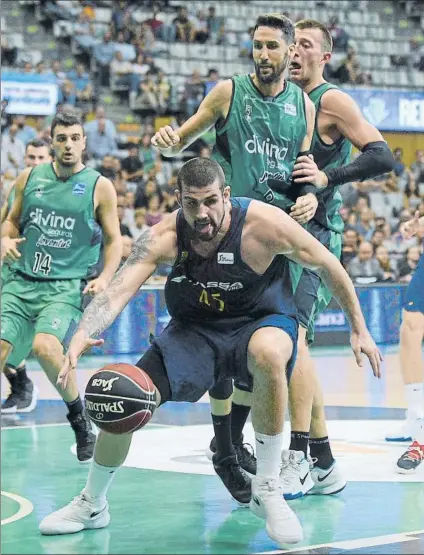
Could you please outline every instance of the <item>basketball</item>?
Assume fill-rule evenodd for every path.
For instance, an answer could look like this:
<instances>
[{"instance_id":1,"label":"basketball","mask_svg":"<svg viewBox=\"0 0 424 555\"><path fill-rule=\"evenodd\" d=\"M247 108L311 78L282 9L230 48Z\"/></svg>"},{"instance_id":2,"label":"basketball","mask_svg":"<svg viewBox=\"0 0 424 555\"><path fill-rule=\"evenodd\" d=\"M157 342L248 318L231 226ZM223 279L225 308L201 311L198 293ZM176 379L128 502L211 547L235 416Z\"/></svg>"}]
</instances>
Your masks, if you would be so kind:
<instances>
[{"instance_id":1,"label":"basketball","mask_svg":"<svg viewBox=\"0 0 424 555\"><path fill-rule=\"evenodd\" d=\"M123 363L110 364L102 368L92 375L86 387L85 394L85 405L88 416L100 429L112 434L124 434L134 432L147 424L150 420L156 407L156 393L154 385L149 376L142 370L135 366Z\"/></svg>"}]
</instances>

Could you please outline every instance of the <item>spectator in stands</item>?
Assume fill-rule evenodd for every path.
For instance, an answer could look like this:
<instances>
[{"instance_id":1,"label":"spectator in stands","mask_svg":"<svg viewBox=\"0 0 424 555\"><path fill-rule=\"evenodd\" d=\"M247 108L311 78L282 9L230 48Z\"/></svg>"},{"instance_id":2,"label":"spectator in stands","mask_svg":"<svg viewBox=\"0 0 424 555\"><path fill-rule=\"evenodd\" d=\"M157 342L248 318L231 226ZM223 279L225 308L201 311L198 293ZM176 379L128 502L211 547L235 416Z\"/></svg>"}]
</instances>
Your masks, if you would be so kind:
<instances>
[{"instance_id":1,"label":"spectator in stands","mask_svg":"<svg viewBox=\"0 0 424 555\"><path fill-rule=\"evenodd\" d=\"M139 154L139 148L137 144L132 144L129 146L128 157L123 159L121 165L124 179L129 182L135 183L137 184L143 181L144 172L143 168L143 164L140 159Z\"/></svg>"},{"instance_id":2,"label":"spectator in stands","mask_svg":"<svg viewBox=\"0 0 424 555\"><path fill-rule=\"evenodd\" d=\"M162 208L163 212L168 213L170 213L174 211L179 207L177 199L174 191L171 193L167 191L163 191L163 199Z\"/></svg>"},{"instance_id":3,"label":"spectator in stands","mask_svg":"<svg viewBox=\"0 0 424 555\"><path fill-rule=\"evenodd\" d=\"M19 130L17 124L13 123L10 127L8 133L2 137L1 150L1 169L3 173L10 169L15 171L17 173L24 168L25 144L17 136Z\"/></svg>"},{"instance_id":4,"label":"spectator in stands","mask_svg":"<svg viewBox=\"0 0 424 555\"><path fill-rule=\"evenodd\" d=\"M103 176L109 178L113 183L115 180L117 175L117 171L114 162L114 158L111 154L106 154L103 158L101 165L96 168Z\"/></svg>"},{"instance_id":5,"label":"spectator in stands","mask_svg":"<svg viewBox=\"0 0 424 555\"><path fill-rule=\"evenodd\" d=\"M115 50L115 45L111 42L112 36L109 30L104 33L102 42L98 43L93 46L92 52L95 60L98 67L99 73L99 79L100 85L105 86L109 86L109 67L112 60L114 56Z\"/></svg>"},{"instance_id":6,"label":"spectator in stands","mask_svg":"<svg viewBox=\"0 0 424 555\"><path fill-rule=\"evenodd\" d=\"M175 27L176 31L176 40L178 41L190 43L194 42L196 32L195 28L193 24L189 19L188 11L186 7L180 7L178 10L177 16L172 22Z\"/></svg>"},{"instance_id":7,"label":"spectator in stands","mask_svg":"<svg viewBox=\"0 0 424 555\"><path fill-rule=\"evenodd\" d=\"M418 149L415 154L415 161L411 165L411 170L415 178L418 188L422 184L424 184L424 149Z\"/></svg>"},{"instance_id":8,"label":"spectator in stands","mask_svg":"<svg viewBox=\"0 0 424 555\"><path fill-rule=\"evenodd\" d=\"M196 32L195 37L195 41L203 45L209 38L208 20L206 10L198 10L195 21L195 30Z\"/></svg>"},{"instance_id":9,"label":"spectator in stands","mask_svg":"<svg viewBox=\"0 0 424 555\"><path fill-rule=\"evenodd\" d=\"M133 107L134 110L142 110L155 114L159 113L161 108L159 90L155 79L151 71L148 71L144 80L140 82L137 96L134 98Z\"/></svg>"},{"instance_id":10,"label":"spectator in stands","mask_svg":"<svg viewBox=\"0 0 424 555\"><path fill-rule=\"evenodd\" d=\"M18 54L18 48L14 46L12 42L2 33L1 38L1 59L3 65L14 66L16 65Z\"/></svg>"},{"instance_id":11,"label":"spectator in stands","mask_svg":"<svg viewBox=\"0 0 424 555\"><path fill-rule=\"evenodd\" d=\"M385 239L385 235L383 231L378 229L375 229L372 235L371 239L371 243L375 252L377 248L383 245Z\"/></svg>"},{"instance_id":12,"label":"spectator in stands","mask_svg":"<svg viewBox=\"0 0 424 555\"><path fill-rule=\"evenodd\" d=\"M341 52L347 52L350 38L349 34L343 29L339 25L339 21L337 16L332 16L327 27L332 37L333 41L333 50Z\"/></svg>"},{"instance_id":13,"label":"spectator in stands","mask_svg":"<svg viewBox=\"0 0 424 555\"><path fill-rule=\"evenodd\" d=\"M126 61L121 51L117 50L115 53L115 56L110 65L110 69L112 88L124 86L130 89L132 83L133 75L133 65L130 61Z\"/></svg>"},{"instance_id":14,"label":"spectator in stands","mask_svg":"<svg viewBox=\"0 0 424 555\"><path fill-rule=\"evenodd\" d=\"M134 240L137 240L140 235L150 227L146 223L146 208L136 208L134 214L134 222L130 229Z\"/></svg>"},{"instance_id":15,"label":"spectator in stands","mask_svg":"<svg viewBox=\"0 0 424 555\"><path fill-rule=\"evenodd\" d=\"M403 206L408 209L409 209L412 214L414 213L422 201L424 196L424 195L420 195L419 189L414 174L411 170L407 170L408 174L408 181L405 188L404 193L404 197Z\"/></svg>"},{"instance_id":16,"label":"spectator in stands","mask_svg":"<svg viewBox=\"0 0 424 555\"><path fill-rule=\"evenodd\" d=\"M142 135L139 153L140 159L143 164L144 172L147 174L150 170L154 168L159 171L158 161L159 163L160 161L157 150L151 145L151 134L146 133Z\"/></svg>"},{"instance_id":17,"label":"spectator in stands","mask_svg":"<svg viewBox=\"0 0 424 555\"><path fill-rule=\"evenodd\" d=\"M74 85L75 89L76 97L77 101L82 102L90 102L94 100L94 89L89 75L86 71L86 69L83 63L77 63L76 69L69 72L68 77Z\"/></svg>"},{"instance_id":18,"label":"spectator in stands","mask_svg":"<svg viewBox=\"0 0 424 555\"><path fill-rule=\"evenodd\" d=\"M41 61L37 63L35 67L35 74L40 75L45 75L47 72L45 65L43 61Z\"/></svg>"},{"instance_id":19,"label":"spectator in stands","mask_svg":"<svg viewBox=\"0 0 424 555\"><path fill-rule=\"evenodd\" d=\"M210 69L209 69L207 78L205 82L205 87L204 92L205 96L215 87L220 80L218 69L212 68Z\"/></svg>"},{"instance_id":20,"label":"spectator in stands","mask_svg":"<svg viewBox=\"0 0 424 555\"><path fill-rule=\"evenodd\" d=\"M338 79L341 84L348 83L352 84L357 83L357 80L360 73L359 68L359 64L356 53L352 47L348 49L347 57L343 59L338 69L335 71L333 76Z\"/></svg>"},{"instance_id":21,"label":"spectator in stands","mask_svg":"<svg viewBox=\"0 0 424 555\"><path fill-rule=\"evenodd\" d=\"M240 44L240 48L239 55L241 57L252 58L253 45L253 41L254 27L250 27L247 33L243 33Z\"/></svg>"},{"instance_id":22,"label":"spectator in stands","mask_svg":"<svg viewBox=\"0 0 424 555\"><path fill-rule=\"evenodd\" d=\"M396 265L394 261L390 259L389 253L387 249L384 245L379 245L375 250L375 256L378 261L383 272L383 276L382 281L396 282L397 278L397 270Z\"/></svg>"},{"instance_id":23,"label":"spectator in stands","mask_svg":"<svg viewBox=\"0 0 424 555\"><path fill-rule=\"evenodd\" d=\"M185 116L188 118L192 116L197 110L199 106L205 95L205 87L204 82L200 74L199 70L194 70L191 76L186 80L182 100L185 106Z\"/></svg>"},{"instance_id":24,"label":"spectator in stands","mask_svg":"<svg viewBox=\"0 0 424 555\"><path fill-rule=\"evenodd\" d=\"M36 130L33 127L26 124L26 115L17 115L13 117L13 122L17 125L17 129L16 138L22 141L26 147L27 143L36 138L37 134Z\"/></svg>"},{"instance_id":25,"label":"spectator in stands","mask_svg":"<svg viewBox=\"0 0 424 555\"><path fill-rule=\"evenodd\" d=\"M152 7L152 16L144 21L151 29L156 39L161 39L163 36L162 30L164 23L162 19L165 15L161 13L160 5L155 3Z\"/></svg>"},{"instance_id":26,"label":"spectator in stands","mask_svg":"<svg viewBox=\"0 0 424 555\"><path fill-rule=\"evenodd\" d=\"M84 125L84 129L87 136L92 132L97 129L97 124L100 119L105 120L106 124L106 132L110 137L116 138L116 129L115 125L111 119L106 118L106 112L104 106L98 105L95 112L95 117L92 121L88 122Z\"/></svg>"},{"instance_id":27,"label":"spectator in stands","mask_svg":"<svg viewBox=\"0 0 424 555\"><path fill-rule=\"evenodd\" d=\"M99 119L97 122L97 128L88 134L87 133L86 147L88 154L97 159L101 159L108 154L114 154L118 149L116 139L107 133L106 128L106 119Z\"/></svg>"},{"instance_id":28,"label":"spectator in stands","mask_svg":"<svg viewBox=\"0 0 424 555\"><path fill-rule=\"evenodd\" d=\"M399 229L399 224L396 231L387 239L383 243L386 248L388 249L390 256L396 260L400 260L406 253L409 248L417 245L417 238L413 237L410 239L404 239ZM401 219L407 222L405 214L404 214ZM411 219L412 215L408 218ZM409 214L409 211L405 212Z\"/></svg>"},{"instance_id":29,"label":"spectator in stands","mask_svg":"<svg viewBox=\"0 0 424 555\"><path fill-rule=\"evenodd\" d=\"M155 37L151 28L145 21L141 26L136 29L136 35L134 43L136 47L138 52L141 52L145 54L150 54L154 51L155 45Z\"/></svg>"},{"instance_id":30,"label":"spectator in stands","mask_svg":"<svg viewBox=\"0 0 424 555\"><path fill-rule=\"evenodd\" d=\"M365 241L370 241L375 229L373 219L374 221L374 215L373 211L369 208L364 208L359 215L359 219L355 227L356 231L363 237Z\"/></svg>"},{"instance_id":31,"label":"spectator in stands","mask_svg":"<svg viewBox=\"0 0 424 555\"><path fill-rule=\"evenodd\" d=\"M161 206L161 199L158 193L154 193L149 197L147 202L146 219L146 225L150 227L160 222L164 218L164 213Z\"/></svg>"},{"instance_id":32,"label":"spectator in stands","mask_svg":"<svg viewBox=\"0 0 424 555\"><path fill-rule=\"evenodd\" d=\"M224 40L225 36L225 28L223 20L221 17L216 16L216 10L215 6L210 6L208 10L208 15L207 19L208 23L208 30L211 44L222 44Z\"/></svg>"},{"instance_id":33,"label":"spectator in stands","mask_svg":"<svg viewBox=\"0 0 424 555\"><path fill-rule=\"evenodd\" d=\"M375 182L377 186L384 193L393 193L398 192L399 188L398 187L398 179L393 171L385 176L385 179L380 181L376 178Z\"/></svg>"},{"instance_id":34,"label":"spectator in stands","mask_svg":"<svg viewBox=\"0 0 424 555\"><path fill-rule=\"evenodd\" d=\"M393 156L395 161L393 170L396 176L398 177L402 176L403 173L405 169L405 165L403 161L403 149L399 147L398 147L393 150Z\"/></svg>"},{"instance_id":35,"label":"spectator in stands","mask_svg":"<svg viewBox=\"0 0 424 555\"><path fill-rule=\"evenodd\" d=\"M77 20L73 26L73 32L75 35L82 36L82 35L87 36L93 34L93 30L89 16L83 11L81 11L78 16Z\"/></svg>"},{"instance_id":36,"label":"spectator in stands","mask_svg":"<svg viewBox=\"0 0 424 555\"><path fill-rule=\"evenodd\" d=\"M76 91L75 86L70 79L65 79L59 91L59 102L62 104L66 104L75 107L76 105Z\"/></svg>"},{"instance_id":37,"label":"spectator in stands","mask_svg":"<svg viewBox=\"0 0 424 555\"><path fill-rule=\"evenodd\" d=\"M59 60L53 60L51 63L51 67L50 71L56 78L57 84L58 84L60 88L66 79L66 75L64 71L62 70L61 63Z\"/></svg>"},{"instance_id":38,"label":"spectator in stands","mask_svg":"<svg viewBox=\"0 0 424 555\"><path fill-rule=\"evenodd\" d=\"M149 178L145 184L139 184L136 191L136 196L134 205L136 209L139 208L147 208L150 197L158 193L162 203L161 193L156 181L154 178Z\"/></svg>"},{"instance_id":39,"label":"spectator in stands","mask_svg":"<svg viewBox=\"0 0 424 555\"><path fill-rule=\"evenodd\" d=\"M348 272L353 281L358 284L373 283L384 278L384 273L373 253L373 248L370 242L364 240L359 246L358 255L348 264L347 269Z\"/></svg>"},{"instance_id":40,"label":"spectator in stands","mask_svg":"<svg viewBox=\"0 0 424 555\"><path fill-rule=\"evenodd\" d=\"M25 61L23 68L23 72L26 74L33 73L34 71L32 63L27 61L26 63Z\"/></svg>"},{"instance_id":41,"label":"spectator in stands","mask_svg":"<svg viewBox=\"0 0 424 555\"><path fill-rule=\"evenodd\" d=\"M421 255L421 248L418 246L412 246L407 250L405 259L399 263L399 281L406 283L409 283L416 268L419 259Z\"/></svg>"},{"instance_id":42,"label":"spectator in stands","mask_svg":"<svg viewBox=\"0 0 424 555\"><path fill-rule=\"evenodd\" d=\"M127 236L132 237L131 231L127 225L123 221L125 215L126 203L126 199L124 194L118 193L117 195L118 219L120 223L120 231L122 236Z\"/></svg>"},{"instance_id":43,"label":"spectator in stands","mask_svg":"<svg viewBox=\"0 0 424 555\"><path fill-rule=\"evenodd\" d=\"M170 101L171 95L171 86L167 77L164 71L160 70L157 77L157 85L159 108L159 113L164 114L168 111L168 106Z\"/></svg>"},{"instance_id":44,"label":"spectator in stands","mask_svg":"<svg viewBox=\"0 0 424 555\"><path fill-rule=\"evenodd\" d=\"M344 232L343 237L342 255L341 258L343 266L346 268L351 261L356 257L358 250L359 240L359 236L356 230L347 228Z\"/></svg>"},{"instance_id":45,"label":"spectator in stands","mask_svg":"<svg viewBox=\"0 0 424 555\"><path fill-rule=\"evenodd\" d=\"M126 16L131 15L131 11L126 0L119 0L118 2L114 3L114 5L111 17L111 22L112 22L115 34L116 34L120 31L124 30L127 22Z\"/></svg>"}]
</instances>

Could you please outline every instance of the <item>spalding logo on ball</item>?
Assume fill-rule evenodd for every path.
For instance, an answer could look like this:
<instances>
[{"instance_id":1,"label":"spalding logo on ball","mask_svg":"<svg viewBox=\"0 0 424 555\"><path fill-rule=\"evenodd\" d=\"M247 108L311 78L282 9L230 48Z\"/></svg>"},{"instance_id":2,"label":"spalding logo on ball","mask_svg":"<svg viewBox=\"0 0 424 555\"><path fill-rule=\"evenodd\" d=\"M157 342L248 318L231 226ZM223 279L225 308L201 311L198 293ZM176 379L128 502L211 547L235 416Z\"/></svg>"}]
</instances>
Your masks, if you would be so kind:
<instances>
[{"instance_id":1,"label":"spalding logo on ball","mask_svg":"<svg viewBox=\"0 0 424 555\"><path fill-rule=\"evenodd\" d=\"M85 404L88 416L100 429L113 434L124 434L133 432L146 425L151 419L157 404L155 387L149 376L142 370L135 366L128 364L121 363L107 365L92 375L86 387L85 396Z\"/></svg>"}]
</instances>

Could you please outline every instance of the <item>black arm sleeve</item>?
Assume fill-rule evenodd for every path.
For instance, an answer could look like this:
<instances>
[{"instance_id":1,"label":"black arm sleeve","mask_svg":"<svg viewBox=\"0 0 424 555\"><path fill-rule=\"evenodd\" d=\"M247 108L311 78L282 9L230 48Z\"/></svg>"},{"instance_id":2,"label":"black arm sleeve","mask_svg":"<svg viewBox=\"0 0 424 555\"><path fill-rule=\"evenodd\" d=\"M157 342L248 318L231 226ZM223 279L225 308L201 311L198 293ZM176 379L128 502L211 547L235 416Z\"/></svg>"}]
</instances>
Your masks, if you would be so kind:
<instances>
[{"instance_id":1,"label":"black arm sleeve","mask_svg":"<svg viewBox=\"0 0 424 555\"><path fill-rule=\"evenodd\" d=\"M309 193L316 195L317 189L314 185L309 183L299 184L296 183L292 180L290 188L287 192L287 196L295 202L299 197L304 196ZM298 153L297 158L301 156L307 156L312 153L309 149L308 151L303 151Z\"/></svg>"},{"instance_id":2,"label":"black arm sleeve","mask_svg":"<svg viewBox=\"0 0 424 555\"><path fill-rule=\"evenodd\" d=\"M384 141L377 141L366 144L363 148L361 153L353 162L345 166L337 168L332 168L323 172L327 175L328 181L328 187L333 187L354 181L360 181L374 177L392 171L394 166L394 161L392 153Z\"/></svg>"}]
</instances>

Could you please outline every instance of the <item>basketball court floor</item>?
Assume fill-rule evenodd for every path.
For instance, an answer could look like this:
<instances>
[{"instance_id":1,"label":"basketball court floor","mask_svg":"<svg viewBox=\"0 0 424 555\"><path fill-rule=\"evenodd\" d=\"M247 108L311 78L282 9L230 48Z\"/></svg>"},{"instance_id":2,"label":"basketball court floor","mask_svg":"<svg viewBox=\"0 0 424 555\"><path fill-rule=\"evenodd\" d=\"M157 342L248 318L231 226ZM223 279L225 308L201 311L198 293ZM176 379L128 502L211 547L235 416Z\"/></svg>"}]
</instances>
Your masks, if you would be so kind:
<instances>
[{"instance_id":1,"label":"basketball court floor","mask_svg":"<svg viewBox=\"0 0 424 555\"><path fill-rule=\"evenodd\" d=\"M78 464L73 453L73 434L66 422L64 405L35 363L29 362L30 374L38 386L41 400L33 413L2 418L1 505L1 553L6 554L244 554L290 552L324 554L408 554L424 552L424 467L414 474L405 476L395 473L395 463L407 445L384 443L384 434L398 424L404 413L403 387L398 367L397 347L382 348L385 357L382 380L375 380L368 366L363 369L357 368L348 348L314 349L314 355L325 392L330 434L335 455L348 481L348 487L338 496L309 496L290 502L302 522L305 540L283 551L266 535L263 522L244 508L238 508L216 476L204 453L212 436L212 428L207 397L196 404L169 404L157 410L151 424L134 435L130 454L124 466L117 474L110 490L109 501L112 520L107 529L85 532L69 536L42 537L37 527L43 517L70 501L84 487L88 466ZM82 389L91 373L113 359L90 357L81 360L78 377ZM248 423L245 440L253 443L253 429ZM137 355L112 361L136 362ZM287 424L285 432L288 446L289 428Z\"/></svg>"}]
</instances>

